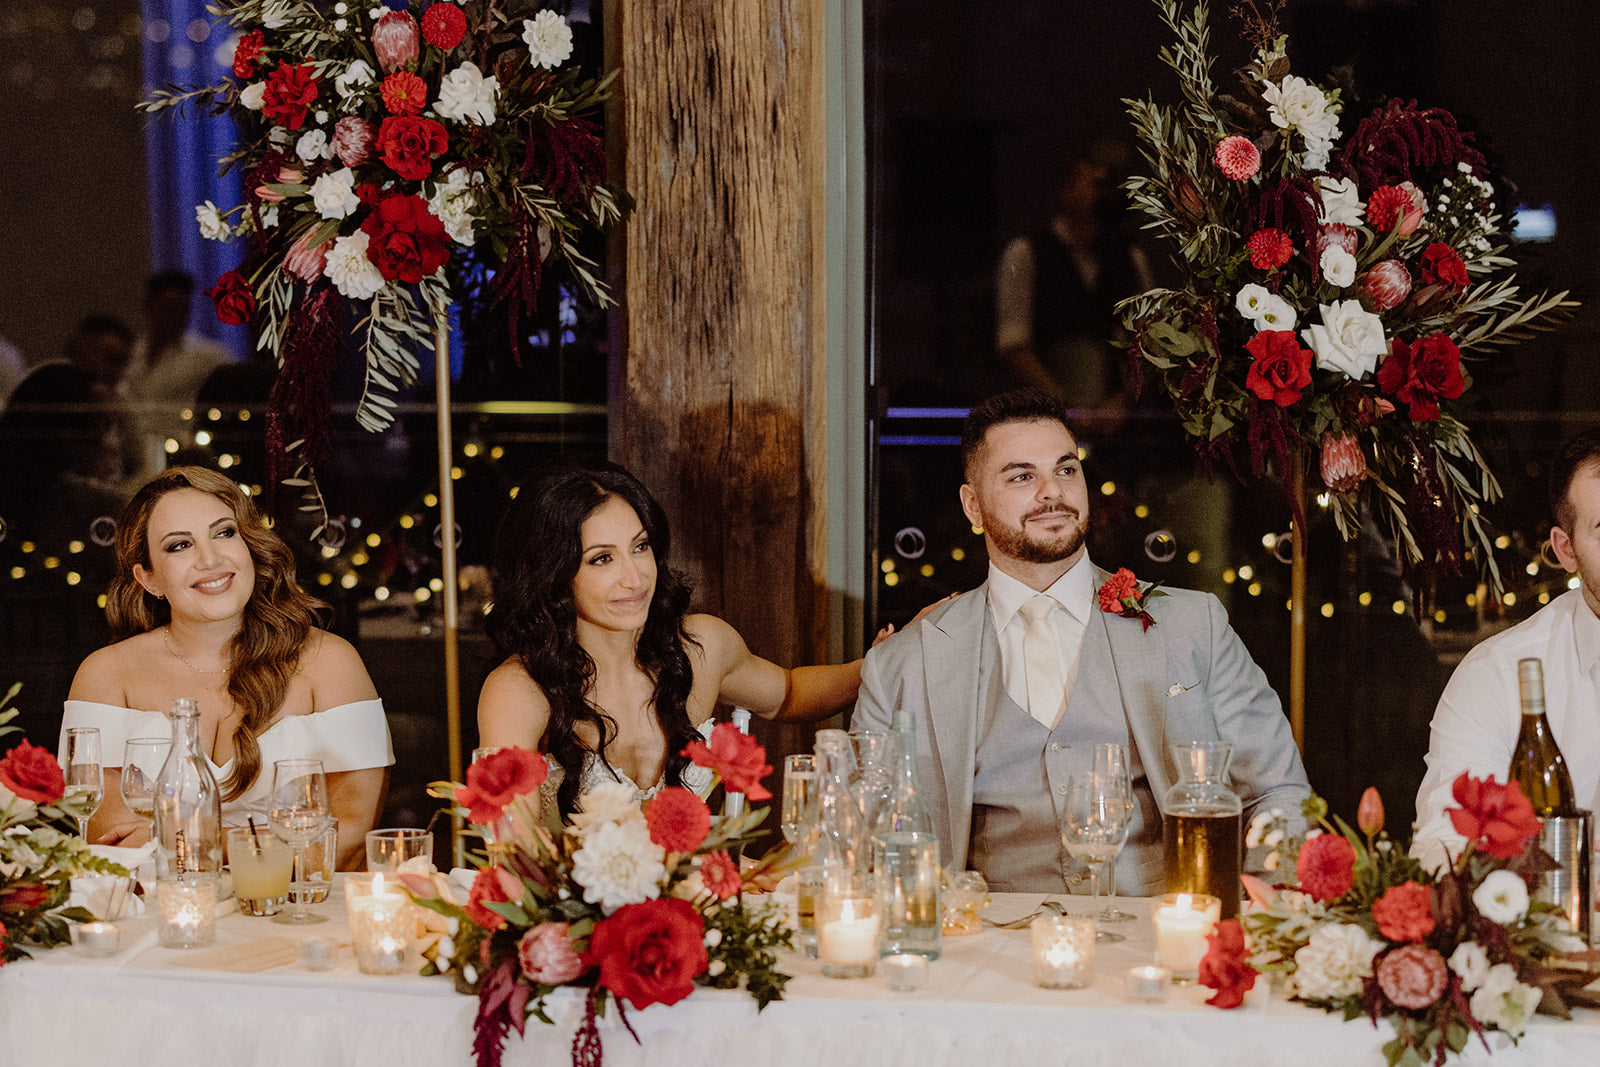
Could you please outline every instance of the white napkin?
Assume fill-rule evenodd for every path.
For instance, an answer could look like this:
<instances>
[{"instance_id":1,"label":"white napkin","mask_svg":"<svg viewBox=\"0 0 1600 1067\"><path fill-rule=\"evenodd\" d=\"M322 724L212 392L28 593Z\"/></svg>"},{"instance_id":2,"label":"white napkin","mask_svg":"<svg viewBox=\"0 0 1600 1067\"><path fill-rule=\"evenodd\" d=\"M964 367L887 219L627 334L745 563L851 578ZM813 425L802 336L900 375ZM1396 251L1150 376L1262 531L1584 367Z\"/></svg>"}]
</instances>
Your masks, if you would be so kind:
<instances>
[{"instance_id":1,"label":"white napkin","mask_svg":"<svg viewBox=\"0 0 1600 1067\"><path fill-rule=\"evenodd\" d=\"M144 901L132 891L135 878L93 874L76 876L71 879L71 891L67 903L68 907L83 907L102 920L114 920L144 914ZM153 854L153 843L137 848L97 845L89 845L90 854L119 864L133 873Z\"/></svg>"}]
</instances>

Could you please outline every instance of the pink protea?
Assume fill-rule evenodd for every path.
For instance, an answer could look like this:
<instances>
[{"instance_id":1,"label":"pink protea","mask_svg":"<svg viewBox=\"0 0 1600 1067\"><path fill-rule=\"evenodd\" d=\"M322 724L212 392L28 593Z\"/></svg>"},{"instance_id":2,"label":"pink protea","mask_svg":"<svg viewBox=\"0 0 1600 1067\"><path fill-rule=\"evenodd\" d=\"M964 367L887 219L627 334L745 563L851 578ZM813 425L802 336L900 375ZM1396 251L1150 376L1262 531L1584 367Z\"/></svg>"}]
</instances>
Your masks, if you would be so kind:
<instances>
[{"instance_id":1,"label":"pink protea","mask_svg":"<svg viewBox=\"0 0 1600 1067\"><path fill-rule=\"evenodd\" d=\"M1324 483L1334 491L1344 493L1353 492L1362 484L1368 473L1367 462L1359 441L1354 434L1347 432L1335 434L1330 431L1324 433L1322 439L1321 473Z\"/></svg>"},{"instance_id":2,"label":"pink protea","mask_svg":"<svg viewBox=\"0 0 1600 1067\"><path fill-rule=\"evenodd\" d=\"M341 117L335 125L331 142L332 149L345 166L354 167L366 162L370 157L376 138L377 132L372 123L360 116Z\"/></svg>"},{"instance_id":3,"label":"pink protea","mask_svg":"<svg viewBox=\"0 0 1600 1067\"><path fill-rule=\"evenodd\" d=\"M1389 259L1376 264L1360 279L1359 286L1362 293L1369 298L1375 312L1383 312L1398 306L1410 294L1412 283L1410 273L1399 260Z\"/></svg>"},{"instance_id":4,"label":"pink protea","mask_svg":"<svg viewBox=\"0 0 1600 1067\"><path fill-rule=\"evenodd\" d=\"M1238 134L1224 138L1218 145L1215 154L1216 163L1227 177L1236 181L1245 181L1256 175L1259 170L1261 159L1259 149L1247 138Z\"/></svg>"},{"instance_id":5,"label":"pink protea","mask_svg":"<svg viewBox=\"0 0 1600 1067\"><path fill-rule=\"evenodd\" d=\"M1329 247L1339 247L1353 256L1357 251L1358 237L1353 227L1340 223L1333 223L1324 227L1318 237L1316 245L1316 258L1320 261L1322 255Z\"/></svg>"},{"instance_id":6,"label":"pink protea","mask_svg":"<svg viewBox=\"0 0 1600 1067\"><path fill-rule=\"evenodd\" d=\"M293 167L281 167L273 184L291 185L299 184L305 176L302 171ZM255 189L255 193L259 200L266 202L281 202L284 198L282 194L274 191L266 184L262 184Z\"/></svg>"},{"instance_id":7,"label":"pink protea","mask_svg":"<svg viewBox=\"0 0 1600 1067\"><path fill-rule=\"evenodd\" d=\"M373 27L372 36L373 49L381 68L385 73L392 72L416 61L419 54L419 28L415 19L409 11L399 11L391 10L380 18Z\"/></svg>"},{"instance_id":8,"label":"pink protea","mask_svg":"<svg viewBox=\"0 0 1600 1067\"><path fill-rule=\"evenodd\" d=\"M295 242L286 254L283 262L284 270L292 276L308 284L312 283L320 278L325 268L329 243L325 241L315 246L310 246L309 242L314 235L316 227L305 231Z\"/></svg>"}]
</instances>

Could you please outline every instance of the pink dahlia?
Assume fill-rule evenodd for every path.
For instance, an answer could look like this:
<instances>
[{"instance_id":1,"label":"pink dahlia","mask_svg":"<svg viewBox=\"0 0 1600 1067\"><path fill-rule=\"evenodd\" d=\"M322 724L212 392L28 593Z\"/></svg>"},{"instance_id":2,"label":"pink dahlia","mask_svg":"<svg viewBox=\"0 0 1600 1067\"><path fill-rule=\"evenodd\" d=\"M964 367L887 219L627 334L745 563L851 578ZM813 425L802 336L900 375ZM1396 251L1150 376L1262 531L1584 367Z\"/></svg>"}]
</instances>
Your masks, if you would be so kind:
<instances>
[{"instance_id":1,"label":"pink dahlia","mask_svg":"<svg viewBox=\"0 0 1600 1067\"><path fill-rule=\"evenodd\" d=\"M1275 228L1266 228L1257 231L1247 242L1252 266L1261 270L1274 270L1288 262L1295 251L1290 237L1283 231Z\"/></svg>"},{"instance_id":2,"label":"pink dahlia","mask_svg":"<svg viewBox=\"0 0 1600 1067\"><path fill-rule=\"evenodd\" d=\"M1261 159L1259 149L1247 138L1237 134L1223 139L1216 148L1215 157L1218 166L1228 178L1237 181L1245 181L1256 175L1259 170Z\"/></svg>"}]
</instances>

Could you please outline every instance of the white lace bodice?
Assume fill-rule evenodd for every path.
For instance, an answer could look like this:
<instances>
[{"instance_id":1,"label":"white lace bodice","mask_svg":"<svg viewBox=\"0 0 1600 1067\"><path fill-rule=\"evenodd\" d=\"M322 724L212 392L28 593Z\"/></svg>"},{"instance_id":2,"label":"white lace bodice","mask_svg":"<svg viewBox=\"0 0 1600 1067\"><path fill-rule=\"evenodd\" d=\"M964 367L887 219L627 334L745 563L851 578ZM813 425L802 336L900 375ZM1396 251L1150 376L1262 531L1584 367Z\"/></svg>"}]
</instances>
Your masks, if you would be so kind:
<instances>
[{"instance_id":1,"label":"white lace bodice","mask_svg":"<svg viewBox=\"0 0 1600 1067\"><path fill-rule=\"evenodd\" d=\"M592 753L586 753L579 790L580 795L598 785L618 782L634 787L636 801L641 804L657 794L665 786L665 776L650 788L642 788L623 772L607 765ZM548 814L558 811L557 792L564 780L564 769L552 759L548 776L540 788L541 809ZM709 768L691 764L682 773L683 786L703 797L710 792L713 774ZM699 728L699 733L708 740L715 725L714 719L707 719Z\"/></svg>"}]
</instances>

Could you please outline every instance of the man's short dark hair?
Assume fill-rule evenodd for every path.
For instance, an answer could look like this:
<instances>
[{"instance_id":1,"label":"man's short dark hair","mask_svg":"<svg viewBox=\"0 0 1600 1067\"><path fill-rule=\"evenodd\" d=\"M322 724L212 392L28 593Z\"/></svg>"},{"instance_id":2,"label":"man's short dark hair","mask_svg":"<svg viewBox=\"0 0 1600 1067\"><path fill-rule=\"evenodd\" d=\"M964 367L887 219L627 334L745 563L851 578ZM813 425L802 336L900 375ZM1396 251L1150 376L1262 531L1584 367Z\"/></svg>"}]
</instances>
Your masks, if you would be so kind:
<instances>
[{"instance_id":1,"label":"man's short dark hair","mask_svg":"<svg viewBox=\"0 0 1600 1067\"><path fill-rule=\"evenodd\" d=\"M1581 469L1590 464L1600 464L1600 425L1580 433L1565 443L1555 457L1551 468L1548 488L1550 509L1557 525L1571 535L1576 518L1569 491L1573 481Z\"/></svg>"},{"instance_id":2,"label":"man's short dark hair","mask_svg":"<svg viewBox=\"0 0 1600 1067\"><path fill-rule=\"evenodd\" d=\"M133 344L134 334L130 327L120 318L107 314L91 314L80 319L68 341L69 354L75 344L85 339L107 335L114 335L125 343Z\"/></svg>"},{"instance_id":3,"label":"man's short dark hair","mask_svg":"<svg viewBox=\"0 0 1600 1067\"><path fill-rule=\"evenodd\" d=\"M151 275L146 286L146 298L152 300L169 291L178 291L187 296L192 295L195 289L195 281L188 272L178 269L170 269Z\"/></svg>"},{"instance_id":4,"label":"man's short dark hair","mask_svg":"<svg viewBox=\"0 0 1600 1067\"><path fill-rule=\"evenodd\" d=\"M995 426L1007 423L1046 420L1058 421L1071 433L1067 405L1058 397L1037 389L1019 389L988 398L970 410L963 423L961 438L961 451L964 476L970 482L972 478L972 467L989 430Z\"/></svg>"}]
</instances>

